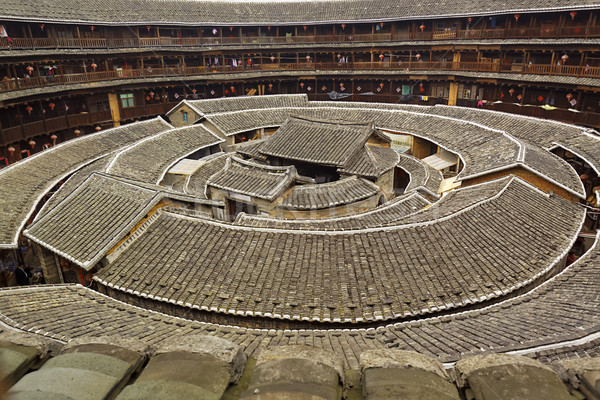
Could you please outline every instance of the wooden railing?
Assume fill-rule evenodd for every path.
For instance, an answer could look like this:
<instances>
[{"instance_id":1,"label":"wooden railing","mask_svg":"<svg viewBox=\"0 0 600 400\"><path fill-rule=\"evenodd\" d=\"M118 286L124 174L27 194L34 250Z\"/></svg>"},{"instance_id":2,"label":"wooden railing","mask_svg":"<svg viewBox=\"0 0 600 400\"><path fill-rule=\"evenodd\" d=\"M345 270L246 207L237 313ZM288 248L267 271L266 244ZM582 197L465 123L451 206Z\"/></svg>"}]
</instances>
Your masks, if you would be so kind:
<instances>
[{"instance_id":1,"label":"wooden railing","mask_svg":"<svg viewBox=\"0 0 600 400\"><path fill-rule=\"evenodd\" d=\"M12 127L2 128L0 139L0 145L4 145L39 135L46 134L63 130L103 123L112 121L112 116L110 111L100 111L102 112L85 113L66 115L35 121ZM178 102L167 103L151 104L138 107L126 108L121 110L121 119L126 120L136 118L154 116L164 114L175 106Z\"/></svg>"},{"instance_id":2,"label":"wooden railing","mask_svg":"<svg viewBox=\"0 0 600 400\"><path fill-rule=\"evenodd\" d=\"M370 62L348 63L281 63L255 64L251 66L242 64L235 67L229 66L185 67L177 66L166 68L152 68L103 71L47 76L35 76L24 79L9 79L0 82L0 92L4 92L58 85L64 85L88 82L94 82L155 77L186 76L219 73L232 73L262 71L315 71L320 70L353 71L394 70L406 72L413 71L430 71L428 70L490 72L520 74L553 75L596 78L600 78L600 67L559 65L515 64L485 63L422 61L403 62Z\"/></svg>"},{"instance_id":3,"label":"wooden railing","mask_svg":"<svg viewBox=\"0 0 600 400\"><path fill-rule=\"evenodd\" d=\"M73 48L119 48L142 47L218 46L235 45L327 43L346 42L371 42L453 40L492 39L569 38L587 38L600 36L600 26L582 26L576 26L548 28L549 27L522 28L469 29L444 31L401 31L393 33L357 34L350 33L325 35L305 35L301 33L297 36L247 36L225 37L216 36L202 37L183 37L179 38L167 37L143 38L132 37L128 38L13 38L9 39L4 37L0 38L0 48L12 49Z\"/></svg>"}]
</instances>

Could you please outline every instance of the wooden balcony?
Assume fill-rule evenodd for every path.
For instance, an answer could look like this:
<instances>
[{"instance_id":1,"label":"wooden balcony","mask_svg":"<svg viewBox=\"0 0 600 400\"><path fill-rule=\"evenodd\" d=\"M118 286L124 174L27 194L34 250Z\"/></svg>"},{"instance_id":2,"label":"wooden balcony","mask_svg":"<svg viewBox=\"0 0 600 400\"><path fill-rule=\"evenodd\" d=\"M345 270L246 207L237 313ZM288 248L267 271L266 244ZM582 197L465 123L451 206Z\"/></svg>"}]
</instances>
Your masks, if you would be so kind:
<instances>
[{"instance_id":1,"label":"wooden balcony","mask_svg":"<svg viewBox=\"0 0 600 400\"><path fill-rule=\"evenodd\" d=\"M70 49L164 47L201 46L253 45L268 44L314 44L348 42L369 42L412 41L452 41L461 40L492 39L569 38L587 38L600 37L600 26L582 26L519 28L471 29L441 31L402 31L391 33L355 34L349 32L345 34L282 36L247 36L225 37L218 36L204 37L165 37L143 38L134 37L126 38L12 38L12 42L5 38L0 38L0 49L14 50L25 49Z\"/></svg>"},{"instance_id":2,"label":"wooden balcony","mask_svg":"<svg viewBox=\"0 0 600 400\"><path fill-rule=\"evenodd\" d=\"M99 112L74 114L56 117L1 129L0 141L0 145L4 145L39 135L46 134L79 127L88 126L110 122L113 120L110 111L103 111ZM125 121L137 118L152 117L159 115L163 115L175 106L179 102L171 102L169 103L152 104L136 107L126 108L121 110L121 120Z\"/></svg>"},{"instance_id":3,"label":"wooden balcony","mask_svg":"<svg viewBox=\"0 0 600 400\"><path fill-rule=\"evenodd\" d=\"M96 82L154 77L191 76L206 74L220 74L263 71L375 71L381 70L386 71L394 70L406 72L415 71L463 71L507 73L514 74L516 79L521 75L530 74L552 76L566 76L596 78L600 78L600 67L559 65L514 64L424 61L414 61L408 62L371 62L349 63L281 63L256 64L252 66L243 64L236 67L228 66L155 68L119 70L57 75L50 77L33 77L25 79L9 80L0 82L0 92L5 92L50 86L65 85L88 82Z\"/></svg>"}]
</instances>

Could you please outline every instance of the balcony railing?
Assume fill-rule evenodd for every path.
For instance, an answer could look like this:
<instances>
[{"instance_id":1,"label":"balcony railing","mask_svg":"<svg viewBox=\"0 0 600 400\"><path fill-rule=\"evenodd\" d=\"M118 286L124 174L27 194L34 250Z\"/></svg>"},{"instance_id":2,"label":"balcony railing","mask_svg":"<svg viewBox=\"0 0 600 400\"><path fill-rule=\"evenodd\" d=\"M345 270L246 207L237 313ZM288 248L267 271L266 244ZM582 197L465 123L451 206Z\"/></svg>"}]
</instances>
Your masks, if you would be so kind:
<instances>
[{"instance_id":1,"label":"balcony railing","mask_svg":"<svg viewBox=\"0 0 600 400\"><path fill-rule=\"evenodd\" d=\"M369 71L378 70L387 71L392 70L408 72L413 71L463 71L508 73L516 75L534 74L596 78L600 78L600 67L560 65L514 64L458 62L418 61L405 62L368 62L346 63L281 63L255 64L251 66L243 64L234 67L230 66L215 66L152 68L103 71L47 76L35 76L24 79L11 79L0 81L0 92L6 92L34 88L90 82L108 81L154 77L191 76L218 73L233 73L263 71Z\"/></svg>"},{"instance_id":2,"label":"balcony railing","mask_svg":"<svg viewBox=\"0 0 600 400\"><path fill-rule=\"evenodd\" d=\"M46 134L63 130L92 125L112 121L112 116L110 111L99 111L101 112L84 113L60 116L22 124L17 126L5 128L1 129L0 145L4 145L39 135ZM121 119L123 120L164 114L175 106L178 102L167 103L151 104L138 107L126 108L121 111Z\"/></svg>"},{"instance_id":3,"label":"balcony railing","mask_svg":"<svg viewBox=\"0 0 600 400\"><path fill-rule=\"evenodd\" d=\"M270 44L301 44L310 43L363 42L418 41L493 39L564 38L587 38L600 36L600 26L583 26L555 27L475 29L440 31L401 31L393 33L355 34L350 33L325 35L272 36L202 37L183 37L179 38L169 37L143 38L41 38L0 38L0 48L15 49L104 48L171 47L194 46L216 46Z\"/></svg>"}]
</instances>

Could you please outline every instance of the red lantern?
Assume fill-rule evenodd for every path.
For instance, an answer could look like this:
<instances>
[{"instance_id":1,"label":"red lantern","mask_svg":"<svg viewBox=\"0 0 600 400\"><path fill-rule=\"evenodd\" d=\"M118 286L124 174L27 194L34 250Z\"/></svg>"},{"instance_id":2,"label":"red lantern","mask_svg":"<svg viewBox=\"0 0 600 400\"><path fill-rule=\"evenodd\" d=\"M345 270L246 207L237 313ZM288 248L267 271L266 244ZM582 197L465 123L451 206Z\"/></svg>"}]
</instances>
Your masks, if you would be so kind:
<instances>
[{"instance_id":1,"label":"red lantern","mask_svg":"<svg viewBox=\"0 0 600 400\"><path fill-rule=\"evenodd\" d=\"M426 27L423 23L421 26L420 24L420 30L423 32Z\"/></svg>"},{"instance_id":2,"label":"red lantern","mask_svg":"<svg viewBox=\"0 0 600 400\"><path fill-rule=\"evenodd\" d=\"M384 23L382 22L379 24L382 29L384 27Z\"/></svg>"},{"instance_id":3,"label":"red lantern","mask_svg":"<svg viewBox=\"0 0 600 400\"><path fill-rule=\"evenodd\" d=\"M79 137L79 136L81 133L82 132L78 129L77 128L74 132L77 137Z\"/></svg>"},{"instance_id":4,"label":"red lantern","mask_svg":"<svg viewBox=\"0 0 600 400\"><path fill-rule=\"evenodd\" d=\"M300 88L302 88L303 89L305 85L302 81L300 84Z\"/></svg>"},{"instance_id":5,"label":"red lantern","mask_svg":"<svg viewBox=\"0 0 600 400\"><path fill-rule=\"evenodd\" d=\"M563 62L563 63L567 61L569 57L567 54L564 54L561 58Z\"/></svg>"},{"instance_id":6,"label":"red lantern","mask_svg":"<svg viewBox=\"0 0 600 400\"><path fill-rule=\"evenodd\" d=\"M95 26L91 26L90 29L93 33L95 29Z\"/></svg>"},{"instance_id":7,"label":"red lantern","mask_svg":"<svg viewBox=\"0 0 600 400\"><path fill-rule=\"evenodd\" d=\"M34 70L33 67L29 66L27 66L26 69L28 75L32 75L31 74L33 71Z\"/></svg>"},{"instance_id":8,"label":"red lantern","mask_svg":"<svg viewBox=\"0 0 600 400\"><path fill-rule=\"evenodd\" d=\"M36 146L36 143L33 139L28 142L28 143L31 147L33 151L35 144Z\"/></svg>"},{"instance_id":9,"label":"red lantern","mask_svg":"<svg viewBox=\"0 0 600 400\"><path fill-rule=\"evenodd\" d=\"M147 26L146 27L146 28L149 33L151 29L151 26L149 25Z\"/></svg>"},{"instance_id":10,"label":"red lantern","mask_svg":"<svg viewBox=\"0 0 600 400\"><path fill-rule=\"evenodd\" d=\"M514 94L515 90L511 88L509 91L509 94L512 96Z\"/></svg>"},{"instance_id":11,"label":"red lantern","mask_svg":"<svg viewBox=\"0 0 600 400\"><path fill-rule=\"evenodd\" d=\"M149 93L150 97L154 97L154 92L152 91Z\"/></svg>"},{"instance_id":12,"label":"red lantern","mask_svg":"<svg viewBox=\"0 0 600 400\"><path fill-rule=\"evenodd\" d=\"M342 23L344 24L341 24L342 30L345 30L346 24Z\"/></svg>"},{"instance_id":13,"label":"red lantern","mask_svg":"<svg viewBox=\"0 0 600 400\"><path fill-rule=\"evenodd\" d=\"M470 17L467 19L469 24L472 22L472 18Z\"/></svg>"},{"instance_id":14,"label":"red lantern","mask_svg":"<svg viewBox=\"0 0 600 400\"><path fill-rule=\"evenodd\" d=\"M52 102L48 104L49 108L52 110L54 110L55 107L55 103Z\"/></svg>"},{"instance_id":15,"label":"red lantern","mask_svg":"<svg viewBox=\"0 0 600 400\"><path fill-rule=\"evenodd\" d=\"M520 17L520 15L519 14L515 14L514 17L517 22L518 22L518 21Z\"/></svg>"},{"instance_id":16,"label":"red lantern","mask_svg":"<svg viewBox=\"0 0 600 400\"><path fill-rule=\"evenodd\" d=\"M308 25L304 25L303 27L304 31L306 31L308 27L306 26Z\"/></svg>"},{"instance_id":17,"label":"red lantern","mask_svg":"<svg viewBox=\"0 0 600 400\"><path fill-rule=\"evenodd\" d=\"M574 20L576 15L577 15L577 12L575 11L571 11L573 12L570 12L571 19Z\"/></svg>"},{"instance_id":18,"label":"red lantern","mask_svg":"<svg viewBox=\"0 0 600 400\"><path fill-rule=\"evenodd\" d=\"M11 157L13 154L16 150L13 146L10 146L6 149L11 153Z\"/></svg>"},{"instance_id":19,"label":"red lantern","mask_svg":"<svg viewBox=\"0 0 600 400\"><path fill-rule=\"evenodd\" d=\"M417 61L418 60L421 58L421 54L417 53L415 57L416 57Z\"/></svg>"},{"instance_id":20,"label":"red lantern","mask_svg":"<svg viewBox=\"0 0 600 400\"><path fill-rule=\"evenodd\" d=\"M271 26L268 26L267 29L269 31L271 31Z\"/></svg>"},{"instance_id":21,"label":"red lantern","mask_svg":"<svg viewBox=\"0 0 600 400\"><path fill-rule=\"evenodd\" d=\"M31 113L33 109L32 107L28 105L26 108L25 108L28 113L28 115L31 115Z\"/></svg>"},{"instance_id":22,"label":"red lantern","mask_svg":"<svg viewBox=\"0 0 600 400\"><path fill-rule=\"evenodd\" d=\"M90 65L94 71L96 70L97 66L97 64L93 63Z\"/></svg>"},{"instance_id":23,"label":"red lantern","mask_svg":"<svg viewBox=\"0 0 600 400\"><path fill-rule=\"evenodd\" d=\"M306 57L307 62L310 62L311 58L310 54L309 56L308 54Z\"/></svg>"},{"instance_id":24,"label":"red lantern","mask_svg":"<svg viewBox=\"0 0 600 400\"><path fill-rule=\"evenodd\" d=\"M43 31L45 27L45 24L41 23L40 25L40 29Z\"/></svg>"},{"instance_id":25,"label":"red lantern","mask_svg":"<svg viewBox=\"0 0 600 400\"><path fill-rule=\"evenodd\" d=\"M53 142L53 146L55 146L56 145L57 135L53 134L50 137L50 138Z\"/></svg>"},{"instance_id":26,"label":"red lantern","mask_svg":"<svg viewBox=\"0 0 600 400\"><path fill-rule=\"evenodd\" d=\"M273 56L270 57L271 62L274 62L275 61L275 57Z\"/></svg>"},{"instance_id":27,"label":"red lantern","mask_svg":"<svg viewBox=\"0 0 600 400\"><path fill-rule=\"evenodd\" d=\"M234 28L235 27L231 26L229 27L230 31L231 32L232 32Z\"/></svg>"},{"instance_id":28,"label":"red lantern","mask_svg":"<svg viewBox=\"0 0 600 400\"><path fill-rule=\"evenodd\" d=\"M97 132L101 131L102 128L100 126L96 126L95 129Z\"/></svg>"},{"instance_id":29,"label":"red lantern","mask_svg":"<svg viewBox=\"0 0 600 400\"><path fill-rule=\"evenodd\" d=\"M381 54L379 56L380 61L383 61L384 60L384 56L385 55Z\"/></svg>"}]
</instances>

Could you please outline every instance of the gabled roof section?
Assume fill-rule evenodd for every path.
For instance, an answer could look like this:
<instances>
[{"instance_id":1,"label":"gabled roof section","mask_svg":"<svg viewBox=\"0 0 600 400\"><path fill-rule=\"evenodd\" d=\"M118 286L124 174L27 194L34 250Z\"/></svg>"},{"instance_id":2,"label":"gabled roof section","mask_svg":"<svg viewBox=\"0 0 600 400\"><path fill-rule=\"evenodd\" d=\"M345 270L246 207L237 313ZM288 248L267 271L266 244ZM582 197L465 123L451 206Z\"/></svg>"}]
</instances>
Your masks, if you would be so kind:
<instances>
[{"instance_id":1,"label":"gabled roof section","mask_svg":"<svg viewBox=\"0 0 600 400\"><path fill-rule=\"evenodd\" d=\"M355 155L343 168L339 168L338 171L349 175L356 175L371 178L377 178L394 167L398 161L398 153L394 150L389 148L366 145L364 151L358 151Z\"/></svg>"},{"instance_id":2,"label":"gabled roof section","mask_svg":"<svg viewBox=\"0 0 600 400\"><path fill-rule=\"evenodd\" d=\"M202 201L186 195L169 191L153 185L135 182L122 178L94 172L76 189L24 232L25 236L82 267L89 270L165 197L191 202Z\"/></svg>"},{"instance_id":3,"label":"gabled roof section","mask_svg":"<svg viewBox=\"0 0 600 400\"><path fill-rule=\"evenodd\" d=\"M274 167L255 163L234 157L227 159L224 169L210 177L206 183L209 188L211 186L216 188L272 201L291 185L297 174L295 167Z\"/></svg>"},{"instance_id":4,"label":"gabled roof section","mask_svg":"<svg viewBox=\"0 0 600 400\"><path fill-rule=\"evenodd\" d=\"M50 212L36 222L24 232L27 237L88 270L121 239L158 203L161 197L158 192L127 183L104 175L93 173L88 179Z\"/></svg>"},{"instance_id":5,"label":"gabled roof section","mask_svg":"<svg viewBox=\"0 0 600 400\"><path fill-rule=\"evenodd\" d=\"M263 139L250 141L248 142L242 143L236 146L236 152L247 157L258 159L264 159L265 157L260 151L265 142L266 142L267 138Z\"/></svg>"},{"instance_id":6,"label":"gabled roof section","mask_svg":"<svg viewBox=\"0 0 600 400\"><path fill-rule=\"evenodd\" d=\"M161 118L156 118L134 124L123 125L119 127L108 129L59 144L52 148L35 154L0 171L0 209L4 212L0 214L0 248L17 248L18 235L35 209L37 204L47 192L61 180L84 166L117 150L172 127Z\"/></svg>"},{"instance_id":7,"label":"gabled roof section","mask_svg":"<svg viewBox=\"0 0 600 400\"><path fill-rule=\"evenodd\" d=\"M376 132L372 123L360 123L309 119L291 116L265 143L259 151L265 155L298 161L337 167L344 167L358 151L363 150L367 139Z\"/></svg>"}]
</instances>

